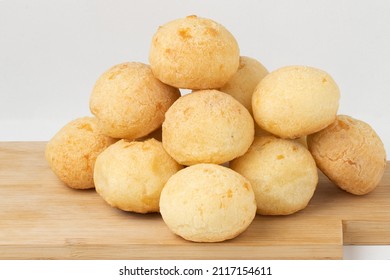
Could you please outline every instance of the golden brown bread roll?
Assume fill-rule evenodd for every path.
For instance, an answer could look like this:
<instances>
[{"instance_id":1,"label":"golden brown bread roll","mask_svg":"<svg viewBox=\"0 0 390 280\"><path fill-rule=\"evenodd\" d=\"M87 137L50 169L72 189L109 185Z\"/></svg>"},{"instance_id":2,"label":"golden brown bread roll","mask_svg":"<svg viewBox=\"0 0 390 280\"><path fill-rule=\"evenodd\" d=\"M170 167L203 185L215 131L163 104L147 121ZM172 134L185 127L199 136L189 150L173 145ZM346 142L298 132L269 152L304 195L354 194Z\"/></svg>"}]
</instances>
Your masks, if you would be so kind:
<instances>
[{"instance_id":1,"label":"golden brown bread roll","mask_svg":"<svg viewBox=\"0 0 390 280\"><path fill-rule=\"evenodd\" d=\"M123 138L131 140L145 136L160 127L164 119L164 114L171 105L180 95L179 90L164 84L154 77L149 66L145 64L134 62L130 62L117 65L111 68L101 75L94 86L90 99L90 110L99 119L99 124L106 135L116 138Z\"/></svg>"},{"instance_id":2,"label":"golden brown bread roll","mask_svg":"<svg viewBox=\"0 0 390 280\"><path fill-rule=\"evenodd\" d=\"M326 128L314 134L307 137L308 147L321 171L332 181L342 189L350 193L358 195L364 195L374 190L379 183L384 173L386 165L386 155L383 143L379 137L369 124L346 115L339 115L334 123Z\"/></svg>"},{"instance_id":3,"label":"golden brown bread roll","mask_svg":"<svg viewBox=\"0 0 390 280\"><path fill-rule=\"evenodd\" d=\"M46 145L45 156L52 170L58 177L62 181L71 188L80 189L85 189L94 188L93 175L93 170L96 158L101 152L116 141L113 139L102 134L95 117L81 117L70 122L59 130Z\"/></svg>"}]
</instances>

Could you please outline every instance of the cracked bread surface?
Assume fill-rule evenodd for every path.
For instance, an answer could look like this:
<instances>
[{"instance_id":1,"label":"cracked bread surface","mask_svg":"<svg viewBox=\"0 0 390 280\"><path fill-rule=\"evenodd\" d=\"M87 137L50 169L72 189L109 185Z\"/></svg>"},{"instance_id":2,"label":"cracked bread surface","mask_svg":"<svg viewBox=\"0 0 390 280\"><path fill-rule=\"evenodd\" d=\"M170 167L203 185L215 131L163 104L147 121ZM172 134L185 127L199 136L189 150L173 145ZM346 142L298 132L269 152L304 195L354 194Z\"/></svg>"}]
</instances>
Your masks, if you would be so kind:
<instances>
[{"instance_id":1,"label":"cracked bread surface","mask_svg":"<svg viewBox=\"0 0 390 280\"><path fill-rule=\"evenodd\" d=\"M314 158L320 170L332 181L343 190L356 195L364 195L374 190L379 183L384 173L386 165L386 153L383 143L380 138L370 125L364 122L345 115L338 115L336 121L326 128L318 132L307 137L307 141L308 147Z\"/></svg>"},{"instance_id":2,"label":"cracked bread surface","mask_svg":"<svg viewBox=\"0 0 390 280\"><path fill-rule=\"evenodd\" d=\"M174 101L178 99L180 95L179 89L167 85L155 78L149 66L145 64L137 62L126 62L114 66L109 69L100 76L95 84L90 97L90 109L99 121L99 125L104 133L110 137L131 140L145 136L160 127L164 119L164 114Z\"/></svg>"},{"instance_id":3,"label":"cracked bread surface","mask_svg":"<svg viewBox=\"0 0 390 280\"><path fill-rule=\"evenodd\" d=\"M59 130L50 140L47 144L45 150L45 157L49 164L52 171L56 174L58 178L68 186L75 189L87 189L94 188L93 173L94 166L97 156L105 149L116 141L116 140L103 134L98 125L97 119L93 117L81 117L68 123Z\"/></svg>"}]
</instances>

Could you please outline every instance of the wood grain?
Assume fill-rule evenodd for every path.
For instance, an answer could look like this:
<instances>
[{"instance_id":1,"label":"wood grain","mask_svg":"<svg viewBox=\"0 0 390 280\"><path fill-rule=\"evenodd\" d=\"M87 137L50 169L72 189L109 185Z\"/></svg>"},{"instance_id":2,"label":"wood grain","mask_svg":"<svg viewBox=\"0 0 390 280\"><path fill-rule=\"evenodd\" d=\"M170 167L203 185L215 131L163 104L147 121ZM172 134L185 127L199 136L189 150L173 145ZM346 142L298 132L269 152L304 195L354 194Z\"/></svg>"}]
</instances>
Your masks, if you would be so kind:
<instances>
[{"instance_id":1,"label":"wood grain","mask_svg":"<svg viewBox=\"0 0 390 280\"><path fill-rule=\"evenodd\" d=\"M257 216L247 231L235 239L220 243L195 243L186 241L170 232L158 214L140 214L128 213L113 208L106 204L94 190L74 190L67 187L58 180L48 166L44 158L45 142L0 142L0 259L342 259L342 244L390 244L390 169L388 164L383 180L375 191L365 196L355 196L338 189L324 176L320 174L320 181L314 196L306 209L290 216L280 217L271 217Z\"/></svg>"}]
</instances>

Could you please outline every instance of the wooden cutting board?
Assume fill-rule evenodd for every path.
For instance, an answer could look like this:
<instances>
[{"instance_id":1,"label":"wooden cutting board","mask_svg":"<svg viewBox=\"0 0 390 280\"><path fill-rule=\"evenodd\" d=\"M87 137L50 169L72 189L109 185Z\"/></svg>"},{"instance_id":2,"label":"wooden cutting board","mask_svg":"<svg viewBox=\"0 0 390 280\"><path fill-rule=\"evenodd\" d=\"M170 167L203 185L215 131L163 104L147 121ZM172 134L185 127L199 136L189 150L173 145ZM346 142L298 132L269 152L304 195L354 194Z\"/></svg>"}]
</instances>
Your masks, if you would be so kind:
<instances>
[{"instance_id":1,"label":"wooden cutting board","mask_svg":"<svg viewBox=\"0 0 390 280\"><path fill-rule=\"evenodd\" d=\"M58 180L49 168L44 158L45 142L0 142L0 259L341 259L343 255L342 244L390 244L390 168L388 164L383 180L375 191L365 196L354 196L338 189L324 176L320 174L320 182L314 196L306 209L290 216L278 217L257 216L249 228L243 234L232 240L220 243L195 243L184 240L170 232L159 214L140 214L128 213L113 208L106 204L94 190L74 190L67 187Z\"/></svg>"}]
</instances>

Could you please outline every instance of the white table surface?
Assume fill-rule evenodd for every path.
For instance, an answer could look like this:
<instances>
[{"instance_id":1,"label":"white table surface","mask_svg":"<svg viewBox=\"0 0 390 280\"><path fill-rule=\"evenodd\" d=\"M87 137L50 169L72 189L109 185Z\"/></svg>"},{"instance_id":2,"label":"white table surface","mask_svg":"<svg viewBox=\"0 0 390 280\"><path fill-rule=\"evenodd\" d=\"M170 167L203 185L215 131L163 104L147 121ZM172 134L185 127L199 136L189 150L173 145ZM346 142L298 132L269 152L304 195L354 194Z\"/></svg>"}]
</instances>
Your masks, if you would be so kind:
<instances>
[{"instance_id":1,"label":"white table surface","mask_svg":"<svg viewBox=\"0 0 390 280\"><path fill-rule=\"evenodd\" d=\"M384 0L359 1L347 0L310 1L304 0L259 1L255 0L231 1L181 1L177 0L157 1L146 0L132 1L98 1L0 0L0 141L47 141L65 124L73 119L90 114L88 106L90 92L98 76L113 65L127 61L136 61L148 63L148 54L151 38L158 26L171 20L193 14L213 19L228 28L238 41L242 55L255 57L271 71L286 65L309 65L327 71L339 85L341 93L339 113L349 115L367 122L372 126L383 140L386 150L390 151L390 43L390 1ZM390 259L390 246L345 246L345 259Z\"/></svg>"}]
</instances>

